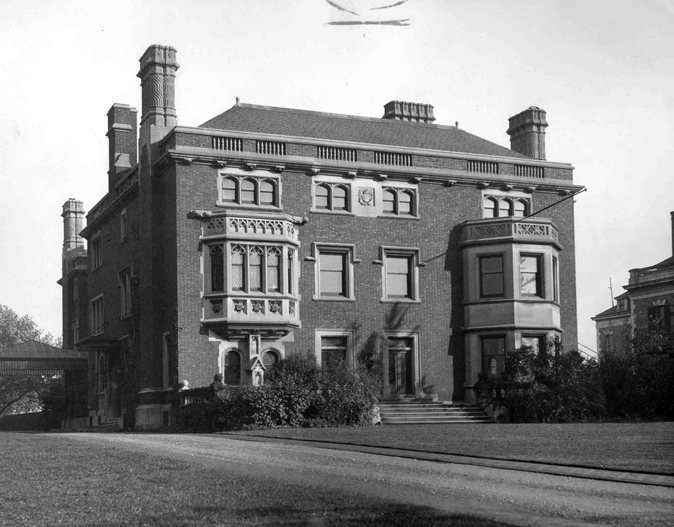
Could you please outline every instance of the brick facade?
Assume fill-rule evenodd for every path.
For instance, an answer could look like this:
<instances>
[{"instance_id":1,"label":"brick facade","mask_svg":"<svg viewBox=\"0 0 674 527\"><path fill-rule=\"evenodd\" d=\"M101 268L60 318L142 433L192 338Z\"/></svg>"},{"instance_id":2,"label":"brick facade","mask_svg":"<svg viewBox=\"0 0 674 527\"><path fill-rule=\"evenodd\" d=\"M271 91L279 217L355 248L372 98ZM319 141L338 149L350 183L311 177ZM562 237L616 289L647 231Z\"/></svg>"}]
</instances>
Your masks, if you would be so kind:
<instances>
[{"instance_id":1,"label":"brick facade","mask_svg":"<svg viewBox=\"0 0 674 527\"><path fill-rule=\"evenodd\" d=\"M475 344L483 334L508 333L508 349L518 345L527 331L563 339L567 348L574 348L577 340L573 200L566 200L530 222L502 222L508 218L494 218L491 225L513 230L511 238L466 237L472 224L485 216L484 200L492 191L512 205L527 202L527 215L556 203L580 187L572 186L572 166L526 157L452 127L238 105L199 128L173 127L174 102L157 100L149 113L143 107L137 160L126 135L110 134L110 152L128 151L132 167L117 175L108 195L90 211L83 235L91 245L95 237L101 236L103 265L88 272L88 299L105 295L105 328L100 335L83 329L82 349L106 353L116 372L114 394L107 393L107 408L94 403L92 413L134 415L137 428L157 427L168 419L173 388L184 379L193 387L208 385L215 373L223 371L227 350L235 349L241 362L240 383L252 382L251 364L269 348L281 356L296 353L321 354L322 333L348 335L350 363L370 352L382 367L385 394L398 390L399 375L412 377L411 394L432 394L445 402L470 399L480 360ZM518 277L510 277L511 291L498 303L529 314L500 325L487 319L471 326L464 317L471 304L466 284L479 282L479 270L464 263L490 245L502 247L516 258L522 249L548 255L538 277L545 282L544 292L533 301L519 298ZM233 249L238 244L281 249L283 286L275 293L254 293L233 288ZM319 296L317 288L321 246L347 248L351 294L336 300ZM266 206L225 204L219 186L228 177L240 182L269 180L274 183L277 203ZM389 255L406 254L408 292L399 301L385 298ZM152 70L152 60L158 60L159 75L176 74L175 49L158 47L145 53L141 78ZM346 210L328 211L317 204L317 188L348 189ZM211 251L216 245L224 249L226 290L210 291ZM121 317L120 271L132 269L132 316ZM384 196L413 196L410 213L385 214ZM414 342L410 362L400 366L387 347ZM552 299L552 255L558 259L559 300ZM120 241L121 210L125 210L128 236ZM319 158L319 147L326 146L334 159ZM266 232L265 222L288 230ZM476 300L477 308L493 305L484 299ZM236 222L253 230L233 231ZM92 386L100 371L92 366ZM160 120L162 103L169 118ZM517 173L516 164L533 168ZM209 231L214 220L221 230Z\"/></svg>"}]
</instances>

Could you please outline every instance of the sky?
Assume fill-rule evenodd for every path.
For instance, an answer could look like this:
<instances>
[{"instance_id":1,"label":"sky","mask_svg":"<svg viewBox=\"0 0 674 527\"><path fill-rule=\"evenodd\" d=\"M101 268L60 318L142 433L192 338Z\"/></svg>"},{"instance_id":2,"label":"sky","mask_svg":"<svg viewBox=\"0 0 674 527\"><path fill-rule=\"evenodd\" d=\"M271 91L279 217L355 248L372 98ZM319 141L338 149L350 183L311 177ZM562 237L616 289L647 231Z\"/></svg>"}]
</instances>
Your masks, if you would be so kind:
<instances>
[{"instance_id":1,"label":"sky","mask_svg":"<svg viewBox=\"0 0 674 527\"><path fill-rule=\"evenodd\" d=\"M178 50L176 101L179 125L197 126L232 106L238 96L241 102L373 117L383 116L383 104L394 99L433 104L437 124L458 125L466 131L509 148L508 118L533 105L547 110L546 148L548 161L572 163L576 182L589 190L576 197L576 249L579 341L590 349L597 349L593 316L611 306L610 280L616 297L628 281L629 269L650 266L672 255L671 213L674 203L674 0L409 0L389 9L376 9L397 0L203 0L86 2L0 0L0 262L0 303L33 318L42 329L61 336L61 252L63 240L62 205L69 198L78 198L89 211L107 192L107 111L114 102L141 108L137 60L151 44L171 45ZM376 24L342 25L333 22L407 20L406 25Z\"/></svg>"}]
</instances>

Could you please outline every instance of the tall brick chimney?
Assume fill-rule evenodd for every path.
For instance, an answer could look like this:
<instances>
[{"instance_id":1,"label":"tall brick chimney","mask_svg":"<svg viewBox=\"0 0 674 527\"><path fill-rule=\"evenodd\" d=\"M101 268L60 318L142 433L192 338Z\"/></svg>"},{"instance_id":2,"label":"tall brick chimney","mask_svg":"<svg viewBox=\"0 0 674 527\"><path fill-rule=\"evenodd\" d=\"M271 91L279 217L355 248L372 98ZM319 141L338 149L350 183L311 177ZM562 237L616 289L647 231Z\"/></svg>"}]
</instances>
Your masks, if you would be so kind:
<instances>
[{"instance_id":1,"label":"tall brick chimney","mask_svg":"<svg viewBox=\"0 0 674 527\"><path fill-rule=\"evenodd\" d=\"M107 134L109 145L109 191L114 190L115 186L124 172L137 164L137 110L123 104L113 104L108 113L108 130Z\"/></svg>"},{"instance_id":2,"label":"tall brick chimney","mask_svg":"<svg viewBox=\"0 0 674 527\"><path fill-rule=\"evenodd\" d=\"M140 69L137 75L141 80L142 94L141 136L145 136L145 131L151 129L153 125L158 128L157 133L152 139L157 140L177 124L175 101L175 80L176 72L179 67L176 57L177 51L170 46L152 45L146 51L140 59Z\"/></svg>"},{"instance_id":3,"label":"tall brick chimney","mask_svg":"<svg viewBox=\"0 0 674 527\"><path fill-rule=\"evenodd\" d=\"M84 246L84 240L80 235L83 220L84 212L83 202L71 198L63 204L63 211L62 216L64 219L64 234L63 253L65 254L71 250Z\"/></svg>"},{"instance_id":4,"label":"tall brick chimney","mask_svg":"<svg viewBox=\"0 0 674 527\"><path fill-rule=\"evenodd\" d=\"M436 120L433 115L433 106L429 104L425 104L401 101L391 101L384 105L385 113L382 119L408 121L426 123L431 123Z\"/></svg>"},{"instance_id":5,"label":"tall brick chimney","mask_svg":"<svg viewBox=\"0 0 674 527\"><path fill-rule=\"evenodd\" d=\"M546 160L545 147L545 128L549 125L546 121L546 111L537 107L532 106L527 109L514 116L509 119L509 127L507 132L510 136L511 145L511 149L517 152L536 159Z\"/></svg>"}]
</instances>

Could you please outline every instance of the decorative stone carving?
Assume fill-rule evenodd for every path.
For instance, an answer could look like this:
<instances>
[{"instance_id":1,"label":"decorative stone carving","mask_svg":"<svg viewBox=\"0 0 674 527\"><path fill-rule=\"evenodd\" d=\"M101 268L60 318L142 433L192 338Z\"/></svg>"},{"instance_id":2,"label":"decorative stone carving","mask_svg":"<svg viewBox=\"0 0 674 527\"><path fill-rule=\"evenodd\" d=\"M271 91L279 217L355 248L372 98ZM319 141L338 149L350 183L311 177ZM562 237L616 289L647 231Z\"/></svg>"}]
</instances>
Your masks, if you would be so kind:
<instances>
[{"instance_id":1,"label":"decorative stone carving","mask_svg":"<svg viewBox=\"0 0 674 527\"><path fill-rule=\"evenodd\" d=\"M362 187L358 189L358 199L360 205L367 206L374 206L374 187Z\"/></svg>"},{"instance_id":2,"label":"decorative stone carving","mask_svg":"<svg viewBox=\"0 0 674 527\"><path fill-rule=\"evenodd\" d=\"M246 162L244 164L244 168L249 171L252 171L256 169L257 165L256 163Z\"/></svg>"},{"instance_id":3,"label":"decorative stone carving","mask_svg":"<svg viewBox=\"0 0 674 527\"><path fill-rule=\"evenodd\" d=\"M212 310L214 314L219 314L222 312L223 302L220 298L219 300L212 300L210 301Z\"/></svg>"},{"instance_id":4,"label":"decorative stone carving","mask_svg":"<svg viewBox=\"0 0 674 527\"><path fill-rule=\"evenodd\" d=\"M504 222L499 224L495 224L479 225L471 227L471 238L474 239L488 238L492 237L507 236L508 234L508 227Z\"/></svg>"},{"instance_id":5,"label":"decorative stone carving","mask_svg":"<svg viewBox=\"0 0 674 527\"><path fill-rule=\"evenodd\" d=\"M247 314L247 300L245 299L235 299L233 300L234 312L236 313L240 313Z\"/></svg>"},{"instance_id":6,"label":"decorative stone carving","mask_svg":"<svg viewBox=\"0 0 674 527\"><path fill-rule=\"evenodd\" d=\"M252 308L252 312L256 314L263 314L265 313L264 300L251 300Z\"/></svg>"},{"instance_id":7,"label":"decorative stone carving","mask_svg":"<svg viewBox=\"0 0 674 527\"><path fill-rule=\"evenodd\" d=\"M282 302L280 301L273 300L269 300L269 312L273 314L277 314L281 315L282 313Z\"/></svg>"},{"instance_id":8,"label":"decorative stone carving","mask_svg":"<svg viewBox=\"0 0 674 527\"><path fill-rule=\"evenodd\" d=\"M289 304L289 315L291 316L295 316L296 310L295 302L294 301L290 301Z\"/></svg>"}]
</instances>

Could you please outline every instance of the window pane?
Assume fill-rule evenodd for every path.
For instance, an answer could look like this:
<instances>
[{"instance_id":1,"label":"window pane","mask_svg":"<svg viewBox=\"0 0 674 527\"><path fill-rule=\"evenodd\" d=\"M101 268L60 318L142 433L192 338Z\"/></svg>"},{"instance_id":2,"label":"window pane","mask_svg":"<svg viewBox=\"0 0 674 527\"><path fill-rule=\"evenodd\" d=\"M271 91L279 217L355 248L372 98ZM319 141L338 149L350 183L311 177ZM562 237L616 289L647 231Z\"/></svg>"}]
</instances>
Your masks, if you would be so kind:
<instances>
[{"instance_id":1,"label":"window pane","mask_svg":"<svg viewBox=\"0 0 674 527\"><path fill-rule=\"evenodd\" d=\"M518 217L524 217L525 215L526 208L525 204L522 200L518 200L514 202L514 211L513 216Z\"/></svg>"},{"instance_id":2,"label":"window pane","mask_svg":"<svg viewBox=\"0 0 674 527\"><path fill-rule=\"evenodd\" d=\"M287 269L287 293L293 296L294 292L294 269L293 271L294 264L293 260L294 256L294 251L291 249L288 250Z\"/></svg>"},{"instance_id":3,"label":"window pane","mask_svg":"<svg viewBox=\"0 0 674 527\"><path fill-rule=\"evenodd\" d=\"M241 189L241 203L254 204L255 202L255 189L256 185L254 181L250 179L247 179L242 182Z\"/></svg>"},{"instance_id":4,"label":"window pane","mask_svg":"<svg viewBox=\"0 0 674 527\"><path fill-rule=\"evenodd\" d=\"M224 291L224 256L222 246L219 245L211 247L210 252L211 276L211 291L216 292L220 292Z\"/></svg>"},{"instance_id":5,"label":"window pane","mask_svg":"<svg viewBox=\"0 0 674 527\"><path fill-rule=\"evenodd\" d=\"M505 355L505 337L481 337L482 365L482 371L492 376L500 375L503 371Z\"/></svg>"},{"instance_id":6,"label":"window pane","mask_svg":"<svg viewBox=\"0 0 674 527\"><path fill-rule=\"evenodd\" d=\"M278 354L274 351L269 350L264 352L262 360L263 364L267 369L277 364L279 360Z\"/></svg>"},{"instance_id":7,"label":"window pane","mask_svg":"<svg viewBox=\"0 0 674 527\"><path fill-rule=\"evenodd\" d=\"M233 178L224 178L222 181L222 201L227 202L236 202L236 180Z\"/></svg>"},{"instance_id":8,"label":"window pane","mask_svg":"<svg viewBox=\"0 0 674 527\"><path fill-rule=\"evenodd\" d=\"M337 186L333 188L333 210L347 210L347 192L344 186Z\"/></svg>"},{"instance_id":9,"label":"window pane","mask_svg":"<svg viewBox=\"0 0 674 527\"><path fill-rule=\"evenodd\" d=\"M497 216L496 209L496 205L493 199L489 198L485 198L483 202L484 214L484 218L491 218Z\"/></svg>"},{"instance_id":10,"label":"window pane","mask_svg":"<svg viewBox=\"0 0 674 527\"><path fill-rule=\"evenodd\" d=\"M325 368L330 368L342 364L346 362L347 342L347 336L323 336L321 339L321 365Z\"/></svg>"},{"instance_id":11,"label":"window pane","mask_svg":"<svg viewBox=\"0 0 674 527\"><path fill-rule=\"evenodd\" d=\"M410 260L408 257L388 257L386 261L387 271L387 297L396 297L411 298Z\"/></svg>"},{"instance_id":12,"label":"window pane","mask_svg":"<svg viewBox=\"0 0 674 527\"><path fill-rule=\"evenodd\" d=\"M315 191L315 208L320 209L329 209L329 190L327 186L323 185L317 185Z\"/></svg>"},{"instance_id":13,"label":"window pane","mask_svg":"<svg viewBox=\"0 0 674 527\"><path fill-rule=\"evenodd\" d=\"M324 253L320 255L320 294L331 296L347 296L345 274L345 254L336 254Z\"/></svg>"},{"instance_id":14,"label":"window pane","mask_svg":"<svg viewBox=\"0 0 674 527\"><path fill-rule=\"evenodd\" d=\"M275 205L275 186L273 182L266 180L261 182L260 187L260 205Z\"/></svg>"},{"instance_id":15,"label":"window pane","mask_svg":"<svg viewBox=\"0 0 674 527\"><path fill-rule=\"evenodd\" d=\"M413 215L413 195L409 192L405 191L399 193L399 215Z\"/></svg>"},{"instance_id":16,"label":"window pane","mask_svg":"<svg viewBox=\"0 0 674 527\"><path fill-rule=\"evenodd\" d=\"M494 256L490 257L480 257L480 284L482 296L502 296L504 293L503 270L503 262L501 256Z\"/></svg>"},{"instance_id":17,"label":"window pane","mask_svg":"<svg viewBox=\"0 0 674 527\"><path fill-rule=\"evenodd\" d=\"M239 246L232 247L232 261L231 265L232 269L232 290L239 291L243 290L245 281L244 268L244 258L245 252L243 247Z\"/></svg>"},{"instance_id":18,"label":"window pane","mask_svg":"<svg viewBox=\"0 0 674 527\"><path fill-rule=\"evenodd\" d=\"M262 291L262 256L263 252L260 247L255 246L250 249L249 258L249 285L250 291Z\"/></svg>"},{"instance_id":19,"label":"window pane","mask_svg":"<svg viewBox=\"0 0 674 527\"><path fill-rule=\"evenodd\" d=\"M525 295L540 295L539 278L539 257L535 256L520 256L520 292Z\"/></svg>"},{"instance_id":20,"label":"window pane","mask_svg":"<svg viewBox=\"0 0 674 527\"><path fill-rule=\"evenodd\" d=\"M280 292L280 250L277 248L272 248L267 251L267 292Z\"/></svg>"},{"instance_id":21,"label":"window pane","mask_svg":"<svg viewBox=\"0 0 674 527\"><path fill-rule=\"evenodd\" d=\"M504 199L500 199L502 200L499 200L499 214L498 212L499 217L506 217L511 215L511 206L510 202Z\"/></svg>"},{"instance_id":22,"label":"window pane","mask_svg":"<svg viewBox=\"0 0 674 527\"><path fill-rule=\"evenodd\" d=\"M388 213L395 213L395 204L396 196L394 191L390 190L384 190L383 195L383 212Z\"/></svg>"},{"instance_id":23,"label":"window pane","mask_svg":"<svg viewBox=\"0 0 674 527\"><path fill-rule=\"evenodd\" d=\"M240 382L241 360L240 356L237 352L231 351L226 354L225 359L225 384L230 385L238 385Z\"/></svg>"}]
</instances>

